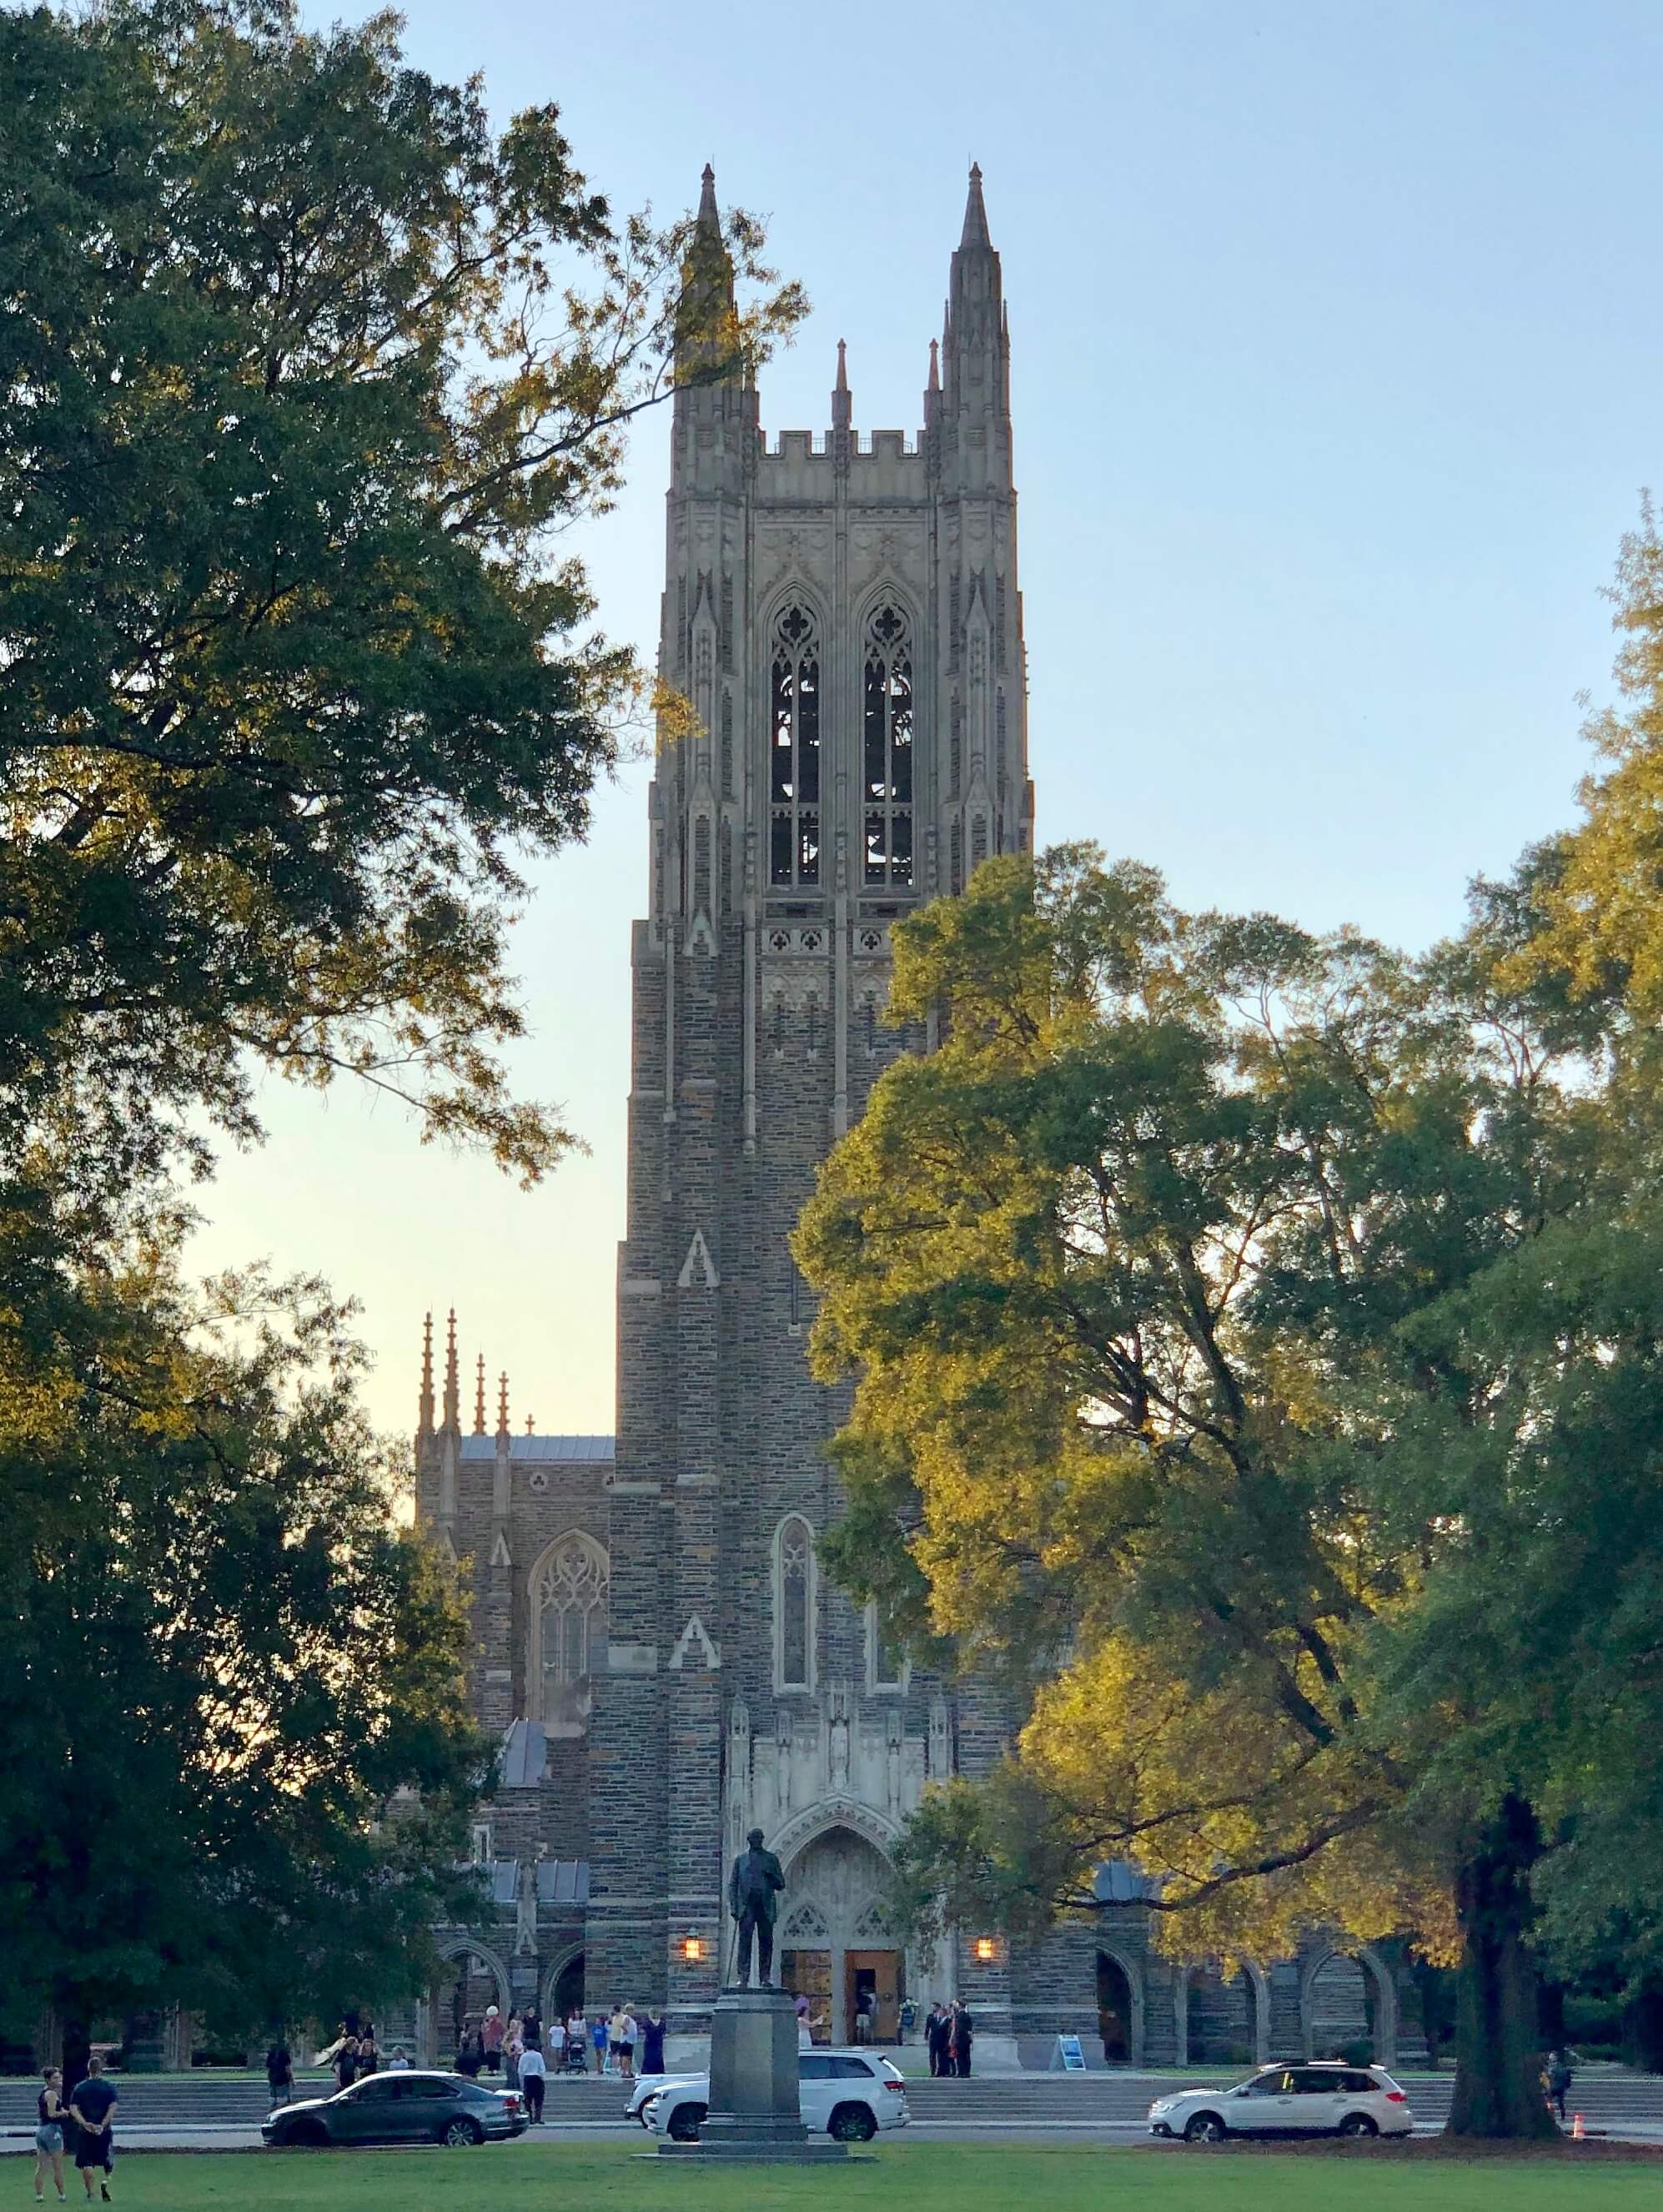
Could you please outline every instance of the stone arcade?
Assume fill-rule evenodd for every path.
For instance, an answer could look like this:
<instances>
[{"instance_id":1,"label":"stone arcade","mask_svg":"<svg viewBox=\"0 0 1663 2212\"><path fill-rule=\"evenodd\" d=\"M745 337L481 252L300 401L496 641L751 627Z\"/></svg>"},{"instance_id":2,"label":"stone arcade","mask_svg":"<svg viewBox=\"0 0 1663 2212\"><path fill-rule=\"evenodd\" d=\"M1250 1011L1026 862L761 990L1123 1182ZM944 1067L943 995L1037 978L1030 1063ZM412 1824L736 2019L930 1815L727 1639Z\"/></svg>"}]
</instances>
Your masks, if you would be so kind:
<instances>
[{"instance_id":1,"label":"stone arcade","mask_svg":"<svg viewBox=\"0 0 1663 2212\"><path fill-rule=\"evenodd\" d=\"M841 343L828 432L762 432L756 390L738 377L682 390L675 399L660 670L696 710L693 734L662 748L650 798L649 913L635 926L627 1234L619 1252L617 1438L510 1434L506 1378L489 1434L483 1359L467 1434L452 1317L438 1409L429 1331L417 1443L420 1516L471 1574L477 1713L505 1741L503 1786L476 1833L497 1913L479 1928L442 1931L450 1968L416 2029L432 2056L483 2006L666 2005L676 2035L703 2035L733 1942L723 1896L725 1867L757 1826L786 1874L775 1975L810 1998L824 2039L848 2040L863 1991L876 1994L879 2039L893 2038L900 2002L962 1994L975 2017L982 2063L1036 2060L1063 2028L1132 2063L1290 2054L1371 2028L1382 2056L1395 2047L1397 1986L1381 1962L1326 1948L1233 1979L1153 1959L1136 1905L1029 1951L972 1935L928 1965L896 1949L879 1912L888 1851L928 1781L986 1770L1005 1722L988 1692L911 1673L820 1571L816 1546L840 1509L823 1449L846 1405L804 1367L807 1298L786 1243L819 1160L858 1115L885 1062L930 1041L882 1027L892 924L925 899L956 893L986 855L1029 849L1032 820L1009 389L1010 334L978 171L974 168L940 345L931 342L921 433L858 433ZM693 254L701 281L731 290L708 169Z\"/></svg>"}]
</instances>

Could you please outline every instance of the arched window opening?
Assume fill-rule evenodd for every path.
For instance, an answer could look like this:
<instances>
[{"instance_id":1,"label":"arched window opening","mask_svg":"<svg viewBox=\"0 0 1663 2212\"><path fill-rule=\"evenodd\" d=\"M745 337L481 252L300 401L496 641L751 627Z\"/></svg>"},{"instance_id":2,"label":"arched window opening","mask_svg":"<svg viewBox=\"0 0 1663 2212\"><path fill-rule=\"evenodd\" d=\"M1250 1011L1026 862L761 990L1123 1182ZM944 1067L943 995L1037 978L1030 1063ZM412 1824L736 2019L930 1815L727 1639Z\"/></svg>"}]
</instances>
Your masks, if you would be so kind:
<instances>
[{"instance_id":1,"label":"arched window opening","mask_svg":"<svg viewBox=\"0 0 1663 2212\"><path fill-rule=\"evenodd\" d=\"M776 623L771 675L770 755L770 882L776 887L817 886L820 881L820 665L818 641L812 620L800 605L791 605Z\"/></svg>"},{"instance_id":2,"label":"arched window opening","mask_svg":"<svg viewBox=\"0 0 1663 2212\"><path fill-rule=\"evenodd\" d=\"M548 1726L580 1732L587 1722L592 1673L604 1662L610 1571L606 1553L594 1539L578 1530L559 1538L544 1556L533 1577L532 1596L534 1674L543 1722Z\"/></svg>"},{"instance_id":3,"label":"arched window opening","mask_svg":"<svg viewBox=\"0 0 1663 2212\"><path fill-rule=\"evenodd\" d=\"M903 1648L889 1641L884 1635L877 1605L869 1601L865 1612L865 1635L868 1692L903 1691L907 1685L907 1666Z\"/></svg>"},{"instance_id":4,"label":"arched window opening","mask_svg":"<svg viewBox=\"0 0 1663 2212\"><path fill-rule=\"evenodd\" d=\"M813 1534L807 1522L800 1516L792 1516L781 1523L776 1537L774 1591L776 1686L781 1690L810 1690L813 1686L815 1570Z\"/></svg>"},{"instance_id":5,"label":"arched window opening","mask_svg":"<svg viewBox=\"0 0 1663 2212\"><path fill-rule=\"evenodd\" d=\"M885 604L876 611L868 626L865 666L863 781L865 879L867 884L910 887L913 882L913 706L912 649L907 622L894 605Z\"/></svg>"}]
</instances>

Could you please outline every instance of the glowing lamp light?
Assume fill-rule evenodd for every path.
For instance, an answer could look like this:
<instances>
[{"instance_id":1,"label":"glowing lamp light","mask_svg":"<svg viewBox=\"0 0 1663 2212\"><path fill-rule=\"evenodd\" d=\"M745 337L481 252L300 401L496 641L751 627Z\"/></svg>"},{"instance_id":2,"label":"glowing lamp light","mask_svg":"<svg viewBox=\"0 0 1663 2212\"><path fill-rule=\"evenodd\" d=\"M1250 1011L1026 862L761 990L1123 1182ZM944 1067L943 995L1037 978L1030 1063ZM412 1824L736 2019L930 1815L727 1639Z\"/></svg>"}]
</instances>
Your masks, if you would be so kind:
<instances>
[{"instance_id":1,"label":"glowing lamp light","mask_svg":"<svg viewBox=\"0 0 1663 2212\"><path fill-rule=\"evenodd\" d=\"M683 1958L689 1962L697 1962L702 1960L705 1954L705 1947L703 1940L699 1935L690 1933L683 1939Z\"/></svg>"},{"instance_id":2,"label":"glowing lamp light","mask_svg":"<svg viewBox=\"0 0 1663 2212\"><path fill-rule=\"evenodd\" d=\"M993 1962L997 1956L997 1942L992 1936L983 1936L975 1939L973 1946L974 1957L977 1961L983 1964Z\"/></svg>"}]
</instances>

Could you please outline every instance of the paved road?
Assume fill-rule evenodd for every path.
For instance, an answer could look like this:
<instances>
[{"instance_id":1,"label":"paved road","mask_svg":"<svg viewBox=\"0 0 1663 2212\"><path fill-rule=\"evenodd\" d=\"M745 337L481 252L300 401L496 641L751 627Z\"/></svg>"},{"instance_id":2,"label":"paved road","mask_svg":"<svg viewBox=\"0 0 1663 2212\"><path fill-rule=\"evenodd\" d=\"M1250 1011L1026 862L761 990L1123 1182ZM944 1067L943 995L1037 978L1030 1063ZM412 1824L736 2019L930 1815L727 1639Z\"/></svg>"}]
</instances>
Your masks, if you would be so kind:
<instances>
[{"instance_id":1,"label":"paved road","mask_svg":"<svg viewBox=\"0 0 1663 2212\"><path fill-rule=\"evenodd\" d=\"M1157 2143L1140 2124L1083 2120L1038 2123L1014 2118L974 2121L914 2122L906 2132L906 2140L946 2142L978 2142L994 2136L1006 2145L1041 2145L1059 2141L1143 2147L1175 2155L1186 2154L1182 2145ZM239 2151L261 2148L258 2130L236 2126L127 2127L119 2131L118 2150ZM532 2131L529 2140L538 2148L557 2148L561 2144L608 2136L624 2138L625 2124L593 2118ZM1663 2122L1632 2122L1599 2130L1607 2139L1663 2143ZM32 2134L0 2135L0 2155L33 2155ZM1423 2122L1417 2124L1417 2136L1439 2133L1437 2123ZM631 2140L639 2138L639 2130L630 2130Z\"/></svg>"}]
</instances>

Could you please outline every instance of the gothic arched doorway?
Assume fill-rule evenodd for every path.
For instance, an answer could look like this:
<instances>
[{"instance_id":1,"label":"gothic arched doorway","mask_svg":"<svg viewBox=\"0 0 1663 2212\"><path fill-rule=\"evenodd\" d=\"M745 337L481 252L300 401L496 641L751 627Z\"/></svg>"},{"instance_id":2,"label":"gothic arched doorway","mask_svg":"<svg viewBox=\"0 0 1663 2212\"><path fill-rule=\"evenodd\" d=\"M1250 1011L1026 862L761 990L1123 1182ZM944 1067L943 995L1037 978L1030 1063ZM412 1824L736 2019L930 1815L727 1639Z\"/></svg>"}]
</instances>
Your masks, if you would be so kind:
<instances>
[{"instance_id":1,"label":"gothic arched doorway","mask_svg":"<svg viewBox=\"0 0 1663 2212\"><path fill-rule=\"evenodd\" d=\"M883 1853L866 1838L845 1827L835 1826L813 1838L787 1868L785 1909L777 1933L777 1974L781 1985L809 1999L811 2031L816 2042L844 2043L864 2039L863 2015L874 2042L894 2043L899 2036L899 2008L907 1997L905 1955L885 1923L883 1907L891 1869Z\"/></svg>"},{"instance_id":2,"label":"gothic arched doorway","mask_svg":"<svg viewBox=\"0 0 1663 2212\"><path fill-rule=\"evenodd\" d=\"M1104 2058L1108 2063L1129 2063L1132 2054L1132 1997L1129 1978L1125 1968L1108 1953L1099 1950L1096 1954L1096 1973L1098 2024Z\"/></svg>"},{"instance_id":3,"label":"gothic arched doorway","mask_svg":"<svg viewBox=\"0 0 1663 2212\"><path fill-rule=\"evenodd\" d=\"M440 1948L440 1962L425 2002L418 2009L417 2044L422 2063L433 2066L454 2057L466 2028L480 2025L488 2005L496 2004L506 2018L510 2007L508 1977L501 1960L494 1954L466 1941L455 1941Z\"/></svg>"}]
</instances>

